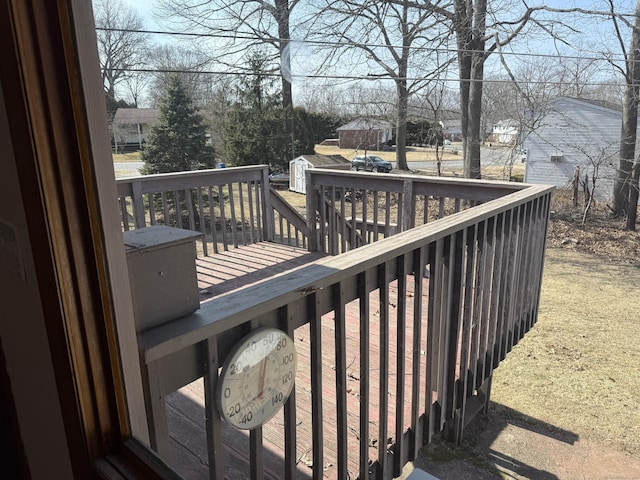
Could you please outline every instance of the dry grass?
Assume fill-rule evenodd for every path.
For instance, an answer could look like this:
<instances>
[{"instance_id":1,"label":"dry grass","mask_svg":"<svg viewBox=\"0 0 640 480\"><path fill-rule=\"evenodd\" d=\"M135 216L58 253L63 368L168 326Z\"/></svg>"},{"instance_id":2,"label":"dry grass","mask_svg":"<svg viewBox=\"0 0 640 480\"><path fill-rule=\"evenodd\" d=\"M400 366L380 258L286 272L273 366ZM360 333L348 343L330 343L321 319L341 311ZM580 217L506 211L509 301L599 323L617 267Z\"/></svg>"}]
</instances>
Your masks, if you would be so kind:
<instances>
[{"instance_id":1,"label":"dry grass","mask_svg":"<svg viewBox=\"0 0 640 480\"><path fill-rule=\"evenodd\" d=\"M609 264L596 256L575 251L549 249L547 255L538 324L507 357L494 376L492 399L531 418L537 419L613 448L636 455L640 455L640 351L637 344L640 334L640 296L640 271L634 266Z\"/></svg>"},{"instance_id":2,"label":"dry grass","mask_svg":"<svg viewBox=\"0 0 640 480\"><path fill-rule=\"evenodd\" d=\"M433 162L432 168L423 168L417 173L436 176L437 172L435 149L426 147L409 147L407 154L407 161L411 169L412 167L411 162ZM523 177L525 165L521 163L515 163L510 173L506 166L482 166L482 173L483 177L489 179L499 179L497 180L509 179L509 173L513 177ZM461 151L455 149L462 146L454 144L452 149L445 150L442 168L443 176L452 176L459 177L463 175L463 167L459 166L450 166L446 164L450 161L462 161ZM365 152L351 149L340 149L334 146L330 146L316 145L315 150L317 154L331 155L340 154L351 161L356 155L361 155ZM396 152L381 152L377 151L371 153L377 155L386 160L395 162L396 158Z\"/></svg>"},{"instance_id":3,"label":"dry grass","mask_svg":"<svg viewBox=\"0 0 640 480\"><path fill-rule=\"evenodd\" d=\"M407 162L418 161L436 161L436 153L434 148L424 147L407 147ZM341 149L335 146L315 145L315 151L317 154L328 155L341 155L351 161L356 155L364 155L364 150L346 149ZM443 157L443 161L454 160L462 160L462 156L460 152L454 148L445 150ZM395 161L396 155L395 151L369 151L368 154L374 154L388 161Z\"/></svg>"},{"instance_id":4,"label":"dry grass","mask_svg":"<svg viewBox=\"0 0 640 480\"><path fill-rule=\"evenodd\" d=\"M530 418L540 420L596 442L640 457L640 350L637 343L640 336L640 233L623 231L622 221L610 219L605 205L599 205L590 215L586 225L580 225L582 215L579 208L574 208L566 191L559 191L555 194L549 230L548 244L538 324L507 357L494 376L493 400Z\"/></svg>"},{"instance_id":5,"label":"dry grass","mask_svg":"<svg viewBox=\"0 0 640 480\"><path fill-rule=\"evenodd\" d=\"M138 162L142 161L141 158L140 152L131 152L133 153L119 154L112 154L113 160L115 162Z\"/></svg>"},{"instance_id":6,"label":"dry grass","mask_svg":"<svg viewBox=\"0 0 640 480\"><path fill-rule=\"evenodd\" d=\"M592 253L609 262L622 263L640 266L640 231L632 232L625 230L625 219L611 219L609 209L605 203L597 203L588 214L586 223L582 225L583 212L580 198L578 207L572 207L571 192L564 190L558 190L554 192L548 238L549 246L575 250Z\"/></svg>"}]
</instances>

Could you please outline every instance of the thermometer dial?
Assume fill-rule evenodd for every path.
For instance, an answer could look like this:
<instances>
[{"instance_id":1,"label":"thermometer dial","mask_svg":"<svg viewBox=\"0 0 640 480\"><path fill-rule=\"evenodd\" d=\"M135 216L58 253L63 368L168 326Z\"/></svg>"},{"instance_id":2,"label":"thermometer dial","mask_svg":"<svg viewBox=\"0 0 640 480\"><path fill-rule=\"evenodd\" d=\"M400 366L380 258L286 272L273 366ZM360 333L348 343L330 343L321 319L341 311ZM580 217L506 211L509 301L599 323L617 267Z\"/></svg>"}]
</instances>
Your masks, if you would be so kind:
<instances>
[{"instance_id":1,"label":"thermometer dial","mask_svg":"<svg viewBox=\"0 0 640 480\"><path fill-rule=\"evenodd\" d=\"M250 430L267 422L281 409L291 393L295 378L297 362L296 350L292 339L283 331L273 328L261 328L245 336L232 350L224 363L218 384L218 404L222 418L227 422L239 429Z\"/></svg>"}]
</instances>

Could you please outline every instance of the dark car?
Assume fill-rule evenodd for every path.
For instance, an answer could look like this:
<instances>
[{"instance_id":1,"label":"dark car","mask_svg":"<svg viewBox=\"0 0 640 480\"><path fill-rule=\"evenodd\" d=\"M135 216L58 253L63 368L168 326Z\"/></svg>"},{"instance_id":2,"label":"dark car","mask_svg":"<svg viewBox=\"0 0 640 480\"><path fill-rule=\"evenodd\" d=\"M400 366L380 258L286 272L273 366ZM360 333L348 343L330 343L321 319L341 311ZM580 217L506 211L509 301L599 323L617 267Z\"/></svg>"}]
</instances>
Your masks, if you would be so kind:
<instances>
[{"instance_id":1,"label":"dark car","mask_svg":"<svg viewBox=\"0 0 640 480\"><path fill-rule=\"evenodd\" d=\"M391 162L384 160L378 156L372 155L368 155L366 156L358 156L353 159L352 163L351 170L362 170L376 172L382 172L386 173L391 172L392 168Z\"/></svg>"}]
</instances>

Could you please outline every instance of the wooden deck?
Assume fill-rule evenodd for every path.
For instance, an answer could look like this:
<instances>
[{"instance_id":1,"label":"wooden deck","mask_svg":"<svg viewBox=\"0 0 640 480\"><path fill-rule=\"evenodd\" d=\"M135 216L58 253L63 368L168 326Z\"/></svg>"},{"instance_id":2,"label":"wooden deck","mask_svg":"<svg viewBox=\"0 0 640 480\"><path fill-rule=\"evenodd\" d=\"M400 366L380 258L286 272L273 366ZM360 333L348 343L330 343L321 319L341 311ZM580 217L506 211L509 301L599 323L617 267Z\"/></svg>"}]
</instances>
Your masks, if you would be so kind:
<instances>
[{"instance_id":1,"label":"wooden deck","mask_svg":"<svg viewBox=\"0 0 640 480\"><path fill-rule=\"evenodd\" d=\"M270 243L260 243L197 259L198 278L203 301L207 301L234 290L253 284L271 276L300 267L317 259L322 255L297 248ZM198 380L167 397L167 410L171 443L171 466L186 479L208 479L207 452L203 382ZM312 448L310 343L309 324L294 331L298 357L298 368L295 389L298 478L311 478ZM333 314L323 316L322 327L323 362L322 375L322 386L324 433L324 478L337 478L337 430L335 362L333 355L336 340ZM358 448L360 381L360 314L358 302L350 302L346 307L347 402L348 420L349 468L350 478L356 478L359 459ZM376 460L380 435L378 422L380 346L379 313L384 306L380 304L379 292L375 291L371 293L369 371L370 398L369 439L369 460ZM396 287L392 283L389 297L390 325L388 335L389 375L386 396L390 406L396 403L397 339L396 319L400 316L399 305L407 304L404 314L406 349L413 349L413 302L398 301ZM224 460L228 479L249 478L249 435L225 425L224 438L225 449ZM280 480L284 456L283 417L281 413L263 427L265 478ZM410 413L406 407L402 413L389 416L385 441L392 444L397 420L402 421L404 431L410 427ZM417 386L421 405L425 406L424 359L420 365L423 381ZM423 279L423 318L427 318L428 279ZM412 395L411 375L407 374L405 396ZM412 297L414 280L410 278L407 296ZM411 372L412 366L403 354L406 372ZM427 347L424 340L420 347L422 360Z\"/></svg>"},{"instance_id":2,"label":"wooden deck","mask_svg":"<svg viewBox=\"0 0 640 480\"><path fill-rule=\"evenodd\" d=\"M326 255L319 252L310 252L305 249L269 242L260 242L217 253L206 257L199 257L196 262L198 284L201 294L201 301L205 301L232 291L252 285L262 280L303 266Z\"/></svg>"}]
</instances>

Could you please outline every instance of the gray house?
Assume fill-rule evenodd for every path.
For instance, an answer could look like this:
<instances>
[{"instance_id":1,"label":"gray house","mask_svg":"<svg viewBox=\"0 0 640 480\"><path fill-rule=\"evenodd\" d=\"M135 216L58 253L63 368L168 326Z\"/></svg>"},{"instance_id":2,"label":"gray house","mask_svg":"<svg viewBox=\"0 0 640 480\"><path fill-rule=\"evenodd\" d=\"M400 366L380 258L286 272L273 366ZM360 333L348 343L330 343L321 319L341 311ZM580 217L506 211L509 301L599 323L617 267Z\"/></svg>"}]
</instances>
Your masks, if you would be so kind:
<instances>
[{"instance_id":1,"label":"gray house","mask_svg":"<svg viewBox=\"0 0 640 480\"><path fill-rule=\"evenodd\" d=\"M566 97L558 97L548 107L543 117L536 122L538 126L532 130L523 132L524 137L523 146L526 152L525 182L536 184L550 184L561 188L569 186L578 167L582 178L587 174L590 180L595 173L597 177L595 198L606 201L611 198L618 158L622 116L621 108L602 102Z\"/></svg>"}]
</instances>

